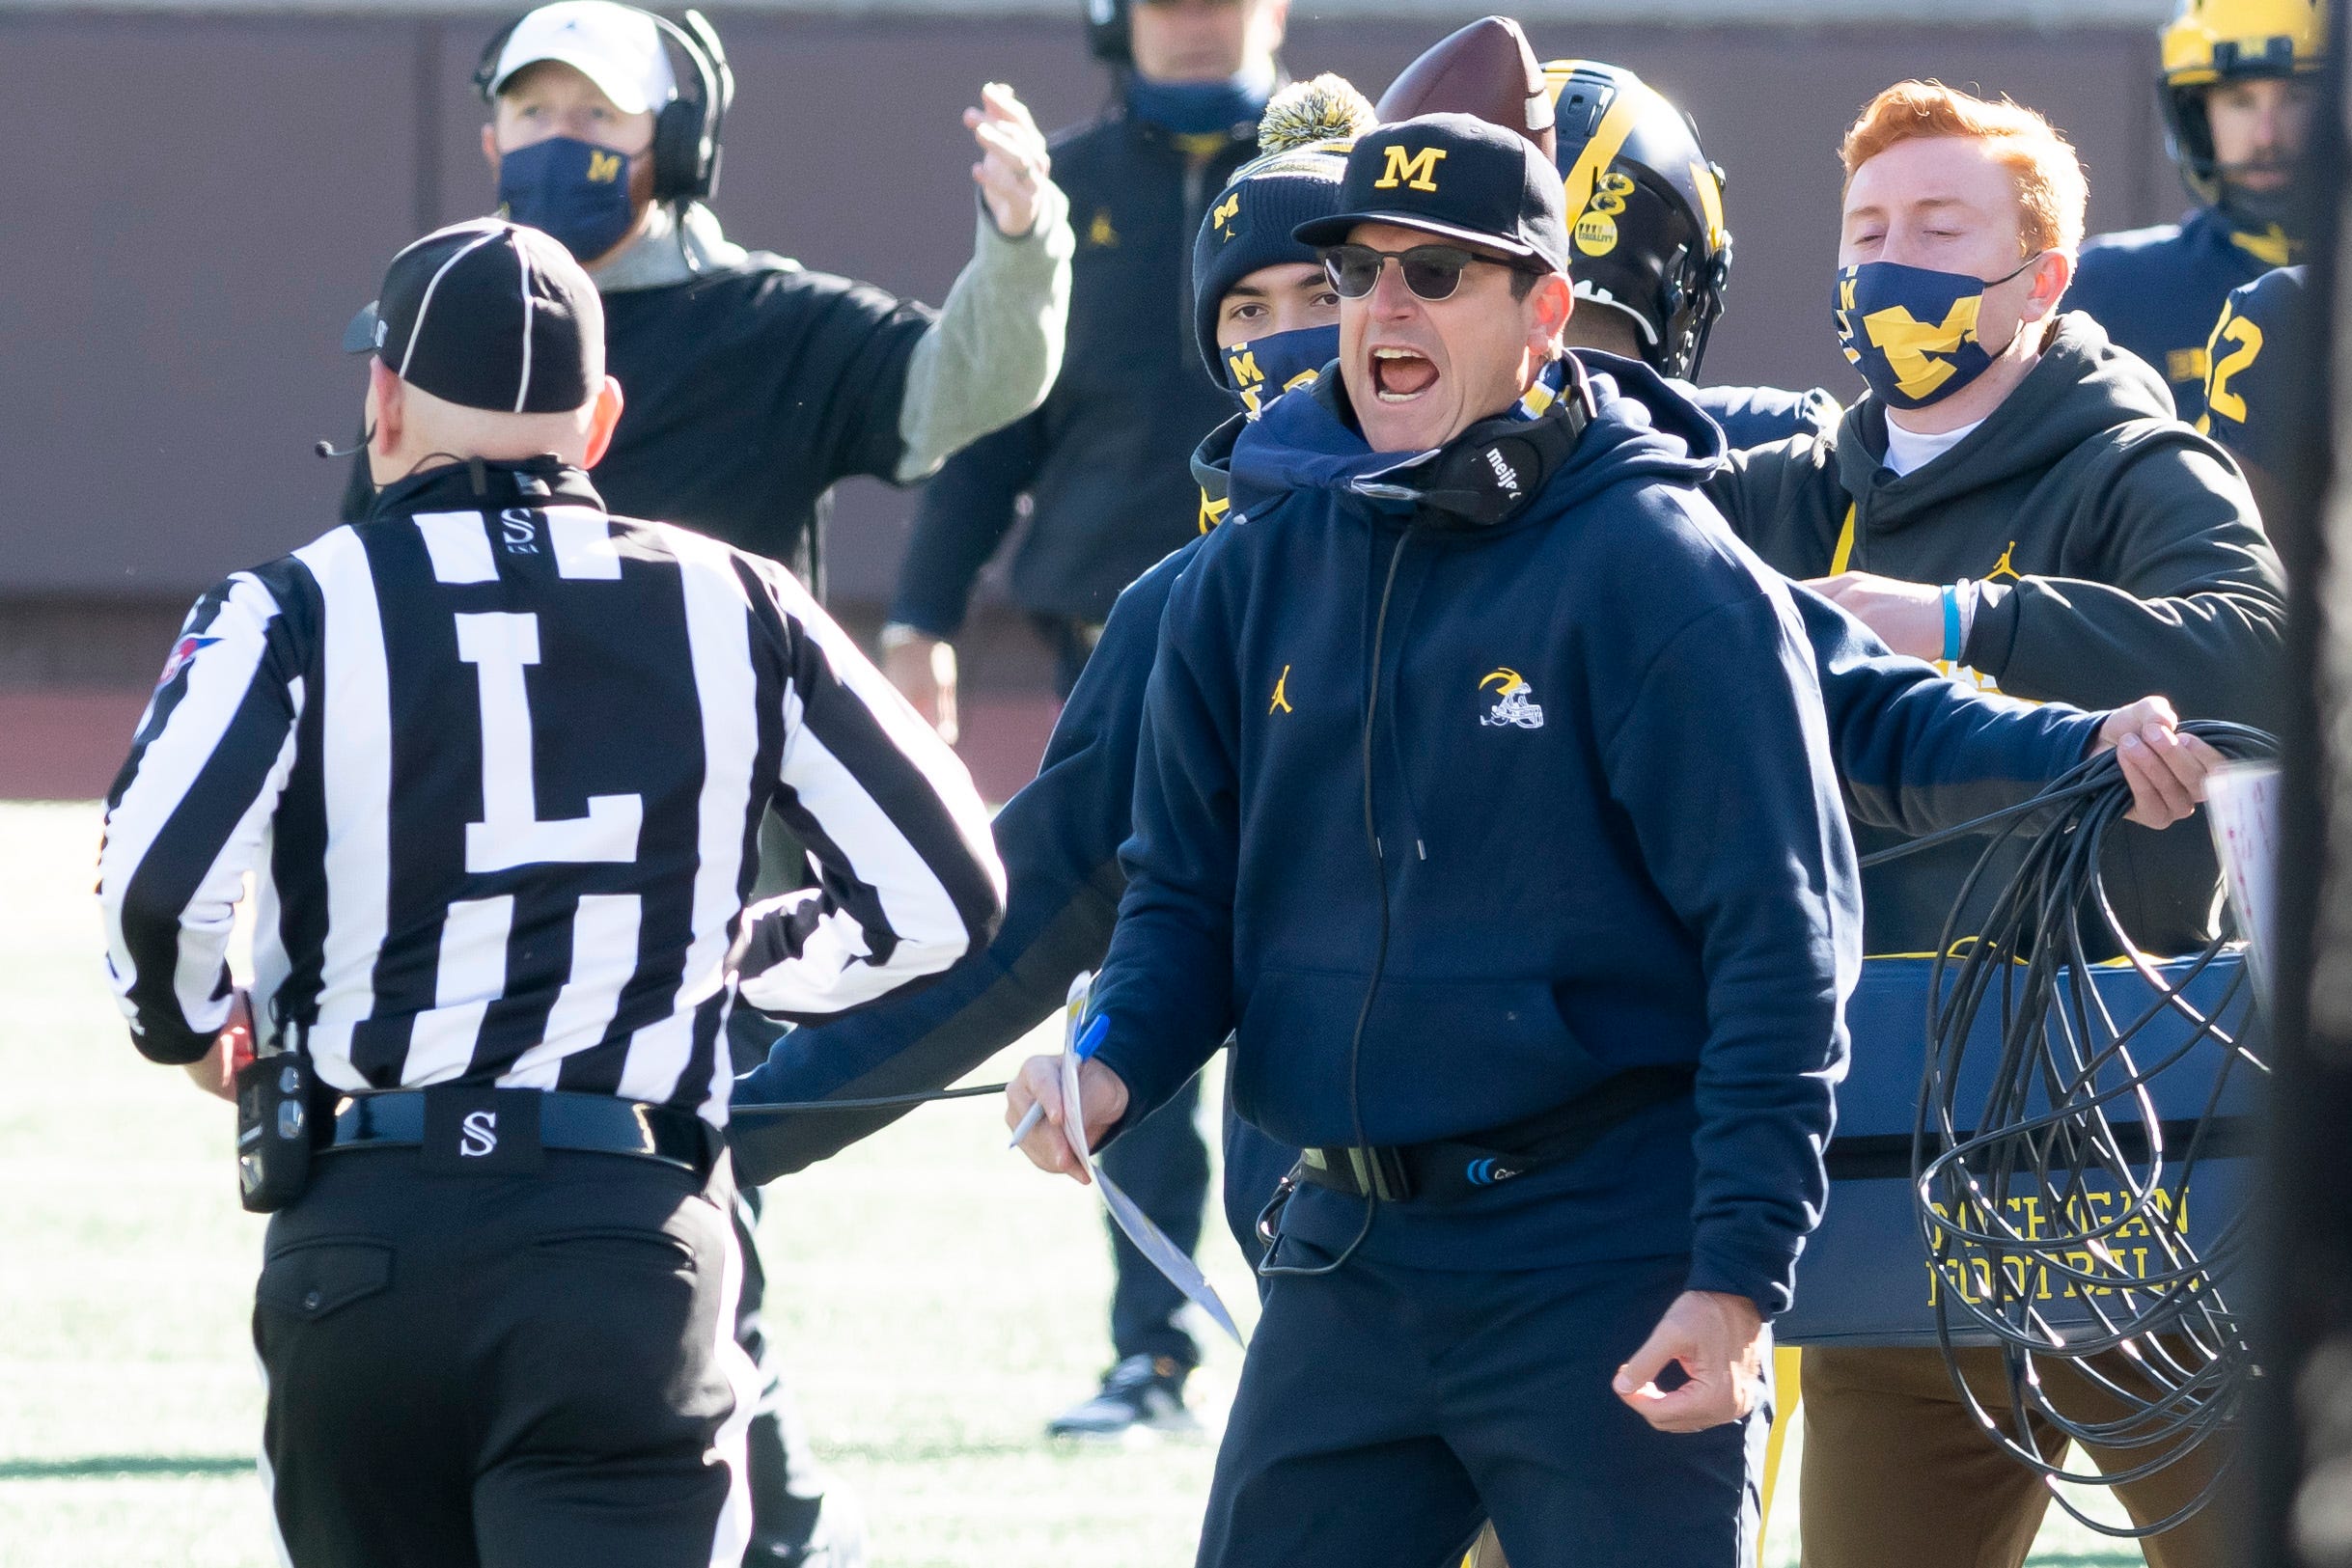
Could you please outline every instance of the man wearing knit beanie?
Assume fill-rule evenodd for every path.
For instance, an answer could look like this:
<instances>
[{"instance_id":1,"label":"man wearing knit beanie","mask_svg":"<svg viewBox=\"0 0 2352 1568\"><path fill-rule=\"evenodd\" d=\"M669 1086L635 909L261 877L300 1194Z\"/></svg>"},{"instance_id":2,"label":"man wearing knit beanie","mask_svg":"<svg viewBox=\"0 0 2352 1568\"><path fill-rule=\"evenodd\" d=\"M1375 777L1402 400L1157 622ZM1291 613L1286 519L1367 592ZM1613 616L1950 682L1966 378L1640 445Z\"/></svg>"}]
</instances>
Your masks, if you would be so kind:
<instances>
[{"instance_id":1,"label":"man wearing knit beanie","mask_svg":"<svg viewBox=\"0 0 2352 1568\"><path fill-rule=\"evenodd\" d=\"M1252 412L1289 383L1309 379L1338 356L1338 299L1313 252L1289 235L1295 224L1335 211L1348 140L1374 124L1370 102L1342 78L1329 75L1286 89L1270 102L1259 127L1260 156L1237 170L1208 207L1194 244L1195 324L1207 369ZM1107 1226L1116 1267L1110 1324L1116 1358L1098 1391L1050 1422L1049 1433L1062 1438L1115 1438L1137 1426L1182 1433L1198 1426L1183 1401L1183 1386L1199 1353L1184 1323L1185 1298L1121 1232ZM1104 1170L1167 1232L1189 1251L1197 1247L1209 1183L1209 1164L1199 1122L1198 1083L1104 1152ZM1143 680L1153 651L1147 645L1133 653L1132 697L1121 708L1130 737L1140 723ZM1222 514L1222 491L1214 503L1203 492L1203 533ZM1121 821L1132 775L1131 759L1118 770ZM1204 445L1229 450L1235 420Z\"/></svg>"},{"instance_id":2,"label":"man wearing knit beanie","mask_svg":"<svg viewBox=\"0 0 2352 1568\"><path fill-rule=\"evenodd\" d=\"M1199 541L1169 556L1121 592L1054 730L1038 779L1005 805L993 827L1010 874L1010 913L994 943L920 993L783 1037L765 1066L737 1081L737 1104L768 1104L887 1095L945 1087L1059 1011L1071 977L1101 963L1117 908L1147 679L1153 665L1160 610ZM1195 250L1196 319L1202 355L1244 406L1337 358L1338 299L1312 250L1289 236L1296 222L1337 211L1347 139L1372 126L1370 103L1342 79L1328 76L1288 89L1268 107L1259 158L1239 169L1209 205ZM1200 1232L1208 1168L1192 1106L1164 1110L1105 1151L1107 1169L1163 1229L1190 1247ZM1181 1399L1188 1363L1118 1346L1121 1353L1100 1391L1055 1423L1065 1435L1112 1436L1139 1426L1165 1429L1192 1424ZM848 1111L797 1117L743 1116L735 1126L734 1157L745 1181L765 1182L829 1156L904 1113ZM1246 1236L1258 1203L1297 1156L1227 1119L1228 1188L1254 1195L1235 1227ZM1130 1249L1121 1248L1115 1343L1128 1316L1179 1333L1180 1295ZM1237 417L1204 443L1194 473L1210 475L1243 420ZM1223 511L1221 475L1204 500L1203 534ZM1232 372L1254 356L1258 372Z\"/></svg>"},{"instance_id":3,"label":"man wearing knit beanie","mask_svg":"<svg viewBox=\"0 0 2352 1568\"><path fill-rule=\"evenodd\" d=\"M1333 211L1351 139L1375 124L1370 106L1349 83L1329 73L1288 90L1270 103L1260 133L1261 156L1238 170L1211 206L1194 242L1195 325L1200 350L1212 374L1241 399L1246 412L1254 417L1264 399L1312 376L1338 356L1338 301L1314 251L1291 234L1296 226Z\"/></svg>"}]
</instances>

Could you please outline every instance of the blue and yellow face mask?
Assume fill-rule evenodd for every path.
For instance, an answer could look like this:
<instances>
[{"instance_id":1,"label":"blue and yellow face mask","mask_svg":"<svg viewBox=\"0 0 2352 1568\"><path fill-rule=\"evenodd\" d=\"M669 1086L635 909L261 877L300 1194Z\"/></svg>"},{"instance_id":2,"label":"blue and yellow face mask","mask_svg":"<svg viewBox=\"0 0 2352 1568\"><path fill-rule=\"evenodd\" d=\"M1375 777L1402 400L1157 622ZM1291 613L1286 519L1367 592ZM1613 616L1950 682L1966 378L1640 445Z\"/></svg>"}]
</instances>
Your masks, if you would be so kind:
<instances>
[{"instance_id":1,"label":"blue and yellow face mask","mask_svg":"<svg viewBox=\"0 0 2352 1568\"><path fill-rule=\"evenodd\" d=\"M2004 278L1993 280L1886 261L1865 262L1839 269L1833 308L1840 347L1877 396L1891 407L1907 410L1924 407L1961 390L1982 374L2006 348L1988 350L1978 336L1978 320L1985 293L2039 262L2038 253Z\"/></svg>"},{"instance_id":2,"label":"blue and yellow face mask","mask_svg":"<svg viewBox=\"0 0 2352 1568\"><path fill-rule=\"evenodd\" d=\"M1335 323L1273 334L1220 349L1228 388L1239 399L1249 418L1258 418L1264 401L1295 387L1314 384L1324 368L1340 356L1340 327Z\"/></svg>"},{"instance_id":3,"label":"blue and yellow face mask","mask_svg":"<svg viewBox=\"0 0 2352 1568\"><path fill-rule=\"evenodd\" d=\"M559 135L503 154L500 162L498 195L501 213L512 221L542 230L560 241L582 262L592 261L611 251L626 236L636 218L630 195L631 156L575 139Z\"/></svg>"}]
</instances>

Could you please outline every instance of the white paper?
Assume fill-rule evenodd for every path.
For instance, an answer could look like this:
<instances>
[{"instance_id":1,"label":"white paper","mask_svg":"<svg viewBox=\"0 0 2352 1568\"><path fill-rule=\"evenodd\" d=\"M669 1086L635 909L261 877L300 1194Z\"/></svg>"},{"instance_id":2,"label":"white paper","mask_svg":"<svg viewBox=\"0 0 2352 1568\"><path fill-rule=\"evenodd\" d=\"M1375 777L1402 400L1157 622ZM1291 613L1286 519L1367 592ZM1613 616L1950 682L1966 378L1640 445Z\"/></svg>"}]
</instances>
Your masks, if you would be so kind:
<instances>
[{"instance_id":1,"label":"white paper","mask_svg":"<svg viewBox=\"0 0 2352 1568\"><path fill-rule=\"evenodd\" d=\"M2227 895L2249 943L2249 959L2258 990L2267 1002L2271 994L2271 963L2276 950L2276 885L2280 839L2280 768L2272 763L2239 763L2217 769L2207 780L2207 802L2211 828L2226 879Z\"/></svg>"},{"instance_id":2,"label":"white paper","mask_svg":"<svg viewBox=\"0 0 2352 1568\"><path fill-rule=\"evenodd\" d=\"M1072 984L1065 1011L1065 1048L1062 1059L1062 1086L1065 1113L1063 1125L1070 1147L1086 1167L1112 1220L1154 1267L1241 1345L1244 1338L1224 1303L1192 1259L1164 1233L1102 1170L1088 1144L1082 1114L1078 1071L1080 1060L1074 1049L1093 977L1084 974Z\"/></svg>"}]
</instances>

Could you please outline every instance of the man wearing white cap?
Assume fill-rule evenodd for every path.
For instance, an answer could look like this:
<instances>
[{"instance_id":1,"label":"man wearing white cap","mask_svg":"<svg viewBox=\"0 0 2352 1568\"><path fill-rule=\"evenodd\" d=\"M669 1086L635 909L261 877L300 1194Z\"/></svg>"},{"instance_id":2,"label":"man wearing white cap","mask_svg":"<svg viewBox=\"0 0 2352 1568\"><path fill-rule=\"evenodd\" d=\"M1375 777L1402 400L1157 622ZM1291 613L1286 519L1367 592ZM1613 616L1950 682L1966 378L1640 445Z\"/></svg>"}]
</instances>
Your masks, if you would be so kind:
<instances>
[{"instance_id":1,"label":"man wearing white cap","mask_svg":"<svg viewBox=\"0 0 2352 1568\"><path fill-rule=\"evenodd\" d=\"M925 478L954 452L1038 405L1061 367L1072 248L1065 198L1052 182L1045 140L1011 89L990 83L964 118L982 153L972 170L982 204L975 253L939 311L729 241L707 201L716 185L733 78L715 32L691 11L679 23L612 0L560 0L528 13L488 42L474 76L492 116L482 136L504 215L554 234L582 261L605 298L609 361L629 403L596 481L620 509L665 517L788 564L821 592L819 522L830 486L855 474L904 484ZM346 513L365 508L365 486L355 481Z\"/></svg>"}]
</instances>

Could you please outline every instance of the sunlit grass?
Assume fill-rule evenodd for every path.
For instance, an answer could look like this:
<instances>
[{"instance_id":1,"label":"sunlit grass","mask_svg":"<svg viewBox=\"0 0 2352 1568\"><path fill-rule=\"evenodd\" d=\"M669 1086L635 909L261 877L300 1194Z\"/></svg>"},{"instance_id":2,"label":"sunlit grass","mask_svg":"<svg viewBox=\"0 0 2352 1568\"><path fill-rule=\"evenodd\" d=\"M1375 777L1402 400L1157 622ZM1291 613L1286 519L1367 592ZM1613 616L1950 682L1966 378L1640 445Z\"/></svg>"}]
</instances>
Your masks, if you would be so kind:
<instances>
[{"instance_id":1,"label":"sunlit grass","mask_svg":"<svg viewBox=\"0 0 2352 1568\"><path fill-rule=\"evenodd\" d=\"M97 813L88 806L0 806L0 1568L261 1568L274 1560L258 1483L247 1467L261 1424L246 1320L263 1223L235 1205L227 1108L135 1057L99 977L92 873ZM877 1568L1028 1568L1058 1557L1096 1568L1177 1568L1190 1562L1213 1451L1206 1443L1070 1452L1044 1444L1040 1424L1090 1388L1109 1356L1103 1322L1109 1261L1091 1194L1036 1176L1005 1151L992 1104L931 1107L825 1167L772 1187L764 1234L772 1307L820 1453L864 1499ZM2140 1561L2089 1532L2057 1521L2043 1530L2034 1563L2097 1568ZM1256 1299L1230 1241L1212 1223L1208 1268L1245 1322ZM1213 1343L1196 1395L1213 1416L1229 1400L1239 1356ZM1782 1489L1768 1560L1795 1562L1794 1487Z\"/></svg>"}]
</instances>

